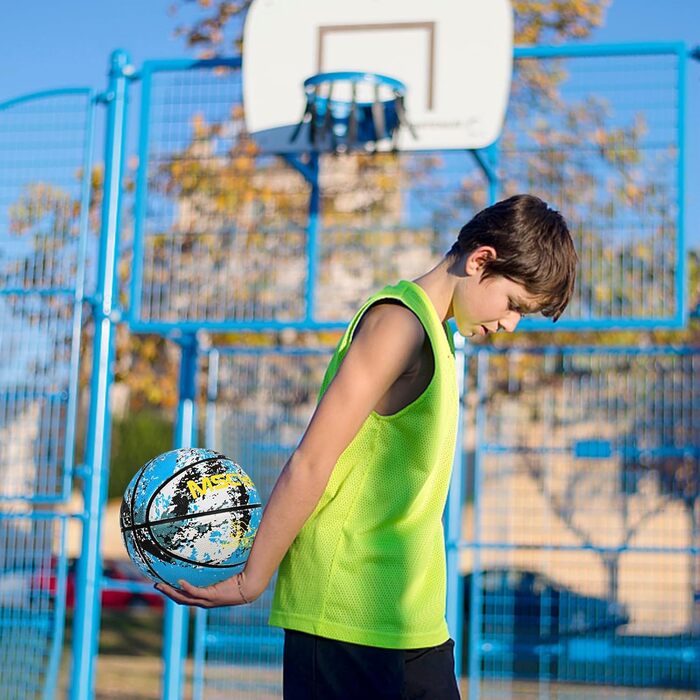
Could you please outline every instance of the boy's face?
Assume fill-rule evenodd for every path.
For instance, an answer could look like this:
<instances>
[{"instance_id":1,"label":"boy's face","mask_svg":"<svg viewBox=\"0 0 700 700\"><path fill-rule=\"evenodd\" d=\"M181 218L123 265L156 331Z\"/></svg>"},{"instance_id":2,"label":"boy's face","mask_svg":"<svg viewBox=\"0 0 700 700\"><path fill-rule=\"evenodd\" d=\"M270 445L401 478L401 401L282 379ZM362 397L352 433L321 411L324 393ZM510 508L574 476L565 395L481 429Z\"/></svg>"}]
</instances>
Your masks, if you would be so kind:
<instances>
[{"instance_id":1,"label":"boy's face","mask_svg":"<svg viewBox=\"0 0 700 700\"><path fill-rule=\"evenodd\" d=\"M465 337L484 335L501 330L513 333L524 314L535 313L538 308L537 299L520 284L501 276L483 278L483 269L492 249L484 247L470 255L465 265L466 276L459 280L453 296L453 313L458 330ZM479 255L479 251L487 251L485 255Z\"/></svg>"}]
</instances>

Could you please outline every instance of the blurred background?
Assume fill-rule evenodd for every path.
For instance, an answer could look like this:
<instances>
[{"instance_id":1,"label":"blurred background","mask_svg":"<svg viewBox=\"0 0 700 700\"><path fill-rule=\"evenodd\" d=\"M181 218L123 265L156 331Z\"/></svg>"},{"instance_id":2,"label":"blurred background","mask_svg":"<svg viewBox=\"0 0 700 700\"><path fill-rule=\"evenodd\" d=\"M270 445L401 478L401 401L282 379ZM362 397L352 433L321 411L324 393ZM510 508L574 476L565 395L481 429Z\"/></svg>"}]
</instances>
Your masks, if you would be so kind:
<instances>
[{"instance_id":1,"label":"blurred background","mask_svg":"<svg viewBox=\"0 0 700 700\"><path fill-rule=\"evenodd\" d=\"M386 283L413 278L441 259L465 221L490 202L524 190L539 195L567 217L582 261L574 301L558 324L529 318L515 337L493 336L457 347L462 391L461 435L445 522L449 580L448 613L465 698L695 698L700 696L700 424L699 342L700 140L699 4L693 0L660 3L625 0L513 0L513 71L505 120L496 145L468 150L332 153L294 158L261 154L246 129L241 64L246 1L43 2L3 7L0 40L11 61L0 84L0 698L269 698L281 696L281 635L266 624L271 591L246 609L189 612L168 608L126 557L118 527L118 509L128 480L148 459L175 446L200 445L221 451L245 467L265 499L312 413L326 364L345 324L364 299ZM270 71L286 58L270 46Z\"/></svg>"}]
</instances>

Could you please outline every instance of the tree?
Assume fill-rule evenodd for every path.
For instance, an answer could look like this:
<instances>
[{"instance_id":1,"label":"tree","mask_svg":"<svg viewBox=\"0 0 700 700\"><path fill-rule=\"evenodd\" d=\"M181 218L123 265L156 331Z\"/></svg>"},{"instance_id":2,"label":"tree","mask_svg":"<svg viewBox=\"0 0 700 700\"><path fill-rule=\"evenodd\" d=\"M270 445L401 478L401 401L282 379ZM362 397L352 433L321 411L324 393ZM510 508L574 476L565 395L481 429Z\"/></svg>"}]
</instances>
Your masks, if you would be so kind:
<instances>
[{"instance_id":1,"label":"tree","mask_svg":"<svg viewBox=\"0 0 700 700\"><path fill-rule=\"evenodd\" d=\"M354 292L348 291L340 306L348 314L369 290L394 278L399 270L391 261L400 261L400 271L405 275L417 273L444 252L445 238L442 232L480 204L478 193L484 194L483 182L466 181L460 194L446 196L441 155L403 154L362 155L354 154L334 158L326 157L323 162L323 214L324 238L334 243L321 251L320 281L332 274L335 289L345 273L352 280ZM302 222L304 218L285 211L279 193L267 198L258 190L258 180L250 179L247 185L232 173L238 167L269 179L275 168L255 157L254 148L239 149L246 142L241 113L235 113L228 124L208 122L204 116L200 125L193 125L191 146L172 157L174 167L169 167L167 175L172 181L170 191L178 190L181 210L187 189L181 182L197 183L206 215L202 217L209 230L221 229L217 217L238 223L242 211L232 206L235 201L247 198L246 211L252 202L280 208L278 218ZM243 20L251 1L183 0L173 6L173 12L181 12L185 20L178 30L188 46L197 50L202 58L241 52ZM607 4L604 0L568 0L552 2L519 2L514 5L516 20L516 42L556 41L585 37L602 22ZM202 153L211 148L211 140L222 134L235 134L242 140L231 147L228 164L222 159L207 159L210 177L201 171ZM556 88L553 76L538 74L532 67L522 88L522 93L544 102ZM425 210L419 230L406 226L402 218L409 199ZM212 214L212 203L220 189L226 190L227 206ZM251 284L236 284L241 294L246 289L260 289L260 282ZM407 250L423 250L422 256L414 255L411 260L402 259ZM264 213L254 221L258 230L265 227ZM202 254L205 241L200 235L196 254ZM244 194L235 194L241 186L248 187ZM223 186L208 187L214 179ZM221 236L220 241L234 240L231 236ZM209 147L200 141L209 138ZM342 227L335 239L334 231ZM343 267L335 263L342 258Z\"/></svg>"},{"instance_id":2,"label":"tree","mask_svg":"<svg viewBox=\"0 0 700 700\"><path fill-rule=\"evenodd\" d=\"M27 292L49 289L69 289L74 285L78 268L81 204L78 196L56 186L38 181L28 183L8 211L9 234L18 241L13 250L22 251L0 262L0 274L6 286ZM27 377L49 397L56 396L67 389L66 367L71 354L73 305L72 299L51 294L18 294L7 298L9 316L25 336L36 335L37 343L28 343L25 352L17 355L15 377ZM165 339L159 336L131 336L125 326L119 326L117 333L115 382L129 387L131 409L151 408L160 411L174 408L177 398L175 358ZM64 431L56 426L64 424L63 411L61 420L49 419L54 409L49 399L37 420L40 424L42 460L62 460ZM81 342L79 393L85 395L89 387L94 318L84 313ZM102 191L102 168L96 167L91 174L92 195L89 212L89 236L96 238L99 232ZM120 269L120 301L124 306L129 268L122 263ZM83 416L78 421L77 449L81 449L85 420ZM87 262L88 271L97 262L89 256ZM82 180L82 172L77 172L76 185ZM141 465L133 464L134 471Z\"/></svg>"},{"instance_id":3,"label":"tree","mask_svg":"<svg viewBox=\"0 0 700 700\"><path fill-rule=\"evenodd\" d=\"M516 42L522 44L555 43L572 39L583 39L589 36L592 30L603 23L609 0L513 0ZM178 28L178 33L185 38L187 45L201 51L203 56L226 55L240 50L242 20L252 0L180 0L172 6L172 12L185 11L191 18Z\"/></svg>"}]
</instances>

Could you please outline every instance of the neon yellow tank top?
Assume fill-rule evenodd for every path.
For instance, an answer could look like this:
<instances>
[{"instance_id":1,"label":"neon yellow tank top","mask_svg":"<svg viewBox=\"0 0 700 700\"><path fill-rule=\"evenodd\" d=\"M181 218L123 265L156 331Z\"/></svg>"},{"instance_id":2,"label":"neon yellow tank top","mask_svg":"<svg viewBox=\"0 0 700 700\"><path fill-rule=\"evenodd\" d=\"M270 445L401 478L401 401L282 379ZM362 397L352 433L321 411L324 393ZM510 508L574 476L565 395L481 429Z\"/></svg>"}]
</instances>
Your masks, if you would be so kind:
<instances>
[{"instance_id":1,"label":"neon yellow tank top","mask_svg":"<svg viewBox=\"0 0 700 700\"><path fill-rule=\"evenodd\" d=\"M279 569L269 624L343 641L386 648L408 649L439 645L449 638L445 619L446 569L442 522L456 440L458 401L453 343L449 326L442 324L426 292L414 282L404 281L380 291L366 302L351 321L330 362L320 391L323 395L347 351L359 320L370 306L385 299L396 299L414 312L424 326L432 346L435 369L429 385L417 399L393 415L385 416L372 412L338 460L319 503L292 544Z\"/></svg>"}]
</instances>

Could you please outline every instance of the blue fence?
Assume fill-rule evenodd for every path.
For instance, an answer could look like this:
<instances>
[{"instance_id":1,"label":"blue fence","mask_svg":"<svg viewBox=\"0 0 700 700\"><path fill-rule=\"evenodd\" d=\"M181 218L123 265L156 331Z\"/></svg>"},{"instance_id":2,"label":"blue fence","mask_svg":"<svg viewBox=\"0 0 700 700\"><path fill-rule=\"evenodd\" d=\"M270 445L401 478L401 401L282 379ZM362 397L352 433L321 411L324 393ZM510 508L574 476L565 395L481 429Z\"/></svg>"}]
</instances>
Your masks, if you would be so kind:
<instances>
[{"instance_id":1,"label":"blue fence","mask_svg":"<svg viewBox=\"0 0 700 700\"><path fill-rule=\"evenodd\" d=\"M534 191L565 211L581 252L581 278L562 328L682 327L687 318L684 246L684 179L687 48L681 44L644 44L623 46L516 48L514 87L500 149L504 191Z\"/></svg>"},{"instance_id":2,"label":"blue fence","mask_svg":"<svg viewBox=\"0 0 700 700\"><path fill-rule=\"evenodd\" d=\"M330 348L273 347L269 348L234 347L228 346L208 352L208 391L206 421L206 441L225 454L235 454L254 480L264 502L271 492L281 467L293 450L315 407L315 398L331 354ZM195 698L238 697L244 698L277 697L281 696L282 631L266 624L273 591L271 586L253 605L239 608L197 611L197 634L195 638Z\"/></svg>"},{"instance_id":3,"label":"blue fence","mask_svg":"<svg viewBox=\"0 0 700 700\"><path fill-rule=\"evenodd\" d=\"M54 90L0 104L0 328L0 528L0 687L5 698L53 697L62 648L66 583L66 517L53 510L69 498L72 486L80 350L87 249L89 180L94 114L94 96L90 90Z\"/></svg>"},{"instance_id":4,"label":"blue fence","mask_svg":"<svg viewBox=\"0 0 700 700\"><path fill-rule=\"evenodd\" d=\"M558 327L576 329L682 327L687 316L683 196L687 49L679 44L517 49L511 105L499 147L484 153L444 153L374 157L375 165L350 158L325 157L304 166L274 158L254 158L244 132L239 63L175 61L146 63L143 70L141 130L130 319L133 329L166 332L170 329L304 328L341 322L372 289L399 274L412 274L444 250L458 224L496 195L534 190L567 213L582 256L579 282L571 308ZM349 295L327 309L329 280L335 292L345 277ZM529 319L530 329L547 330L552 324ZM229 262L245 254L247 268ZM649 98L648 81L654 79L654 99ZM273 249L278 264L267 264Z\"/></svg>"},{"instance_id":5,"label":"blue fence","mask_svg":"<svg viewBox=\"0 0 700 700\"><path fill-rule=\"evenodd\" d=\"M468 573L463 657L471 679L480 676L488 697L517 697L518 680L536 679L543 697L556 697L556 689L565 683L593 685L575 697L640 697L643 688L685 691L693 698L700 687L700 579L697 511L700 497L700 357L694 348L552 347L507 351L484 347L473 354L467 395L473 429L464 448L473 453L471 487L464 514L462 566ZM470 698L479 698L479 688L470 685Z\"/></svg>"},{"instance_id":6,"label":"blue fence","mask_svg":"<svg viewBox=\"0 0 700 700\"><path fill-rule=\"evenodd\" d=\"M511 698L556 696L563 687L571 698L659 697L659 693L679 693L678 697L694 697L700 688L698 532L696 513L700 496L700 386L696 376L700 361L697 351L660 347L643 351L627 347L552 347L510 350L485 347L468 353L462 447L466 466L466 502L451 550L458 553L464 596L452 610L450 626L456 639L465 697ZM331 350L293 347L250 348L222 348L208 353L207 444L241 457L264 493L269 493L277 474L313 411L315 394ZM270 601L269 591L251 607L198 612L195 645L196 697L276 697L281 687L281 634L266 624Z\"/></svg>"},{"instance_id":7,"label":"blue fence","mask_svg":"<svg viewBox=\"0 0 700 700\"><path fill-rule=\"evenodd\" d=\"M684 172L685 46L655 45L518 49L511 109L499 147L480 152L365 155L284 160L256 155L243 127L240 60L147 62L137 71L122 52L113 54L107 91L58 90L0 104L0 434L0 470L0 686L8 697L52 697L61 651L65 611L67 520L84 523L73 636L72 699L93 697L101 583L99 546L109 460L109 403L116 327L169 335L181 345L180 396L176 445L204 442L244 463L265 496L308 420L333 338L360 302L382 284L422 272L448 249L461 222L498 195L530 189L560 207L571 221L582 261L573 308L557 327L576 329L682 327L685 322ZM461 442L446 519L449 571L448 618L457 643L465 693L471 697L530 697L554 697L560 684L587 683L580 696L642 696L643 685L697 692L697 547L695 490L698 482L696 356L688 351L578 348L461 350L457 359L466 366ZM268 593L249 608L196 614L194 697L275 697L279 693L280 635L266 625ZM187 611L167 607L162 697L182 697ZM75 465L79 359L90 327L92 354L84 464ZM139 152L133 203L124 189L129 95L139 103ZM94 111L106 110L102 187L92 192ZM219 333L234 331L263 349L219 347ZM208 370L209 397L203 419L197 416L197 380ZM71 490L81 485L85 511L63 515ZM650 578L649 570L671 572L667 580ZM129 285L119 277L119 264L130 271ZM609 517L605 535L593 526Z\"/></svg>"}]
</instances>

